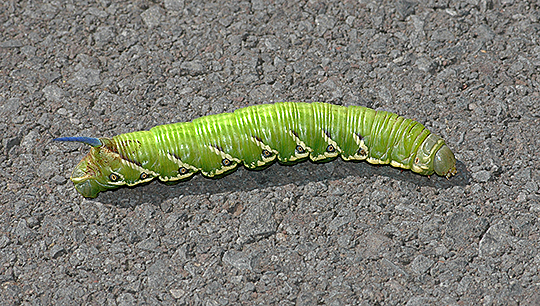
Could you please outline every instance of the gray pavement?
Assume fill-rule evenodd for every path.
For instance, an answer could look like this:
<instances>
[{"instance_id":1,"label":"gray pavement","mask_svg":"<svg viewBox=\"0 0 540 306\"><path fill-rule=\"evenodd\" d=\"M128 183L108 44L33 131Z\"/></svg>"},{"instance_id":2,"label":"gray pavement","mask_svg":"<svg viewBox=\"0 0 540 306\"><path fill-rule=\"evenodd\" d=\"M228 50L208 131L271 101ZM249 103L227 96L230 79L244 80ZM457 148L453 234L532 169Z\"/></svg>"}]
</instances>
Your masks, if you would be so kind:
<instances>
[{"instance_id":1,"label":"gray pavement","mask_svg":"<svg viewBox=\"0 0 540 306\"><path fill-rule=\"evenodd\" d=\"M540 42L539 3L513 0L421 1L237 1L205 2L181 0L97 1L5 1L0 4L0 256L0 304L7 305L373 305L540 305L540 191L540 105L539 92ZM170 187L155 181L145 186L102 193L95 200L82 199L68 179L73 168L89 150L87 146L52 142L53 138L64 136L106 137L263 103L280 101L316 101L385 109L420 122L445 139L459 160L457 176L449 180L434 176L429 178L386 166L338 161L321 165L306 162L292 167L276 165L258 173L243 169L216 181L199 177Z\"/></svg>"}]
</instances>

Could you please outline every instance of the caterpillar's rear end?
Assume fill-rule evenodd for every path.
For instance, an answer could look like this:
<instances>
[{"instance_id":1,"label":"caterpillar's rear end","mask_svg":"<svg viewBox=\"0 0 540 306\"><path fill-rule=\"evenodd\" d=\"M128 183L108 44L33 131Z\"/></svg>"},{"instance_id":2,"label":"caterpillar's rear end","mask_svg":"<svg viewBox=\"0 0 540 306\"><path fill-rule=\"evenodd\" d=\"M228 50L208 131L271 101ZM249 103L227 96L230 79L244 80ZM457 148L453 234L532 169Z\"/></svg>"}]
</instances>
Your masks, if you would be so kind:
<instances>
[{"instance_id":1,"label":"caterpillar's rear end","mask_svg":"<svg viewBox=\"0 0 540 306\"><path fill-rule=\"evenodd\" d=\"M344 107L323 103L300 103L289 102L248 107L234 112L198 118L192 122L158 126L146 131L118 135L110 139L83 138L79 137L61 138L57 140L83 142L93 146L92 151L77 166L71 178L79 192L86 197L96 197L99 192L124 185L133 186L157 178L165 182L173 182L187 179L200 171L205 177L220 177L234 170L241 164L250 169L262 169L276 160L284 164L292 164L307 159L316 162L325 162L340 156L345 160L365 160L374 164L388 164L424 175L436 174L449 178L456 173L456 161L452 152L441 137L431 133L420 123L391 113L358 106Z\"/></svg>"}]
</instances>

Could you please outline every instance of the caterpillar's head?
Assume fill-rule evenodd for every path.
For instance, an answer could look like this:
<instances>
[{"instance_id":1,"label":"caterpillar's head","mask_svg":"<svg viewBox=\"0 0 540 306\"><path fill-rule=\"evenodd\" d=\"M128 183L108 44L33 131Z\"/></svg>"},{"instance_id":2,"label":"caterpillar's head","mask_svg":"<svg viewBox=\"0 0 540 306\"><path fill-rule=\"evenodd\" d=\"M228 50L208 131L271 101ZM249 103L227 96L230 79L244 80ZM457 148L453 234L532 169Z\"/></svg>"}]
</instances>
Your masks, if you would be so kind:
<instances>
[{"instance_id":1,"label":"caterpillar's head","mask_svg":"<svg viewBox=\"0 0 540 306\"><path fill-rule=\"evenodd\" d=\"M60 141L71 141L82 142L92 146L90 151L79 163L72 172L71 179L77 191L85 197L94 198L102 191L113 189L126 185L131 185L153 179L149 175L131 167L120 156L114 149L114 144L110 139L102 138L101 139L84 137L67 137L54 139Z\"/></svg>"},{"instance_id":2,"label":"caterpillar's head","mask_svg":"<svg viewBox=\"0 0 540 306\"><path fill-rule=\"evenodd\" d=\"M433 164L434 170L437 175L442 176L449 178L457 173L456 166L456 160L454 154L445 143L435 154Z\"/></svg>"}]
</instances>

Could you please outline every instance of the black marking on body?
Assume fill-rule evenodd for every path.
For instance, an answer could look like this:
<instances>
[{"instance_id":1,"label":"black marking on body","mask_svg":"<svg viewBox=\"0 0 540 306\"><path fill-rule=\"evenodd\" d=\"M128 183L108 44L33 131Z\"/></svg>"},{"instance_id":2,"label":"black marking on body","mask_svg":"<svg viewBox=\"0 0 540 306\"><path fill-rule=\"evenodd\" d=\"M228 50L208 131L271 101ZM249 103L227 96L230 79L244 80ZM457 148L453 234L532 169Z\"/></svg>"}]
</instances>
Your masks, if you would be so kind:
<instances>
[{"instance_id":1,"label":"black marking on body","mask_svg":"<svg viewBox=\"0 0 540 306\"><path fill-rule=\"evenodd\" d=\"M323 131L328 138L331 139L332 139L330 132L327 130L323 129Z\"/></svg>"},{"instance_id":2,"label":"black marking on body","mask_svg":"<svg viewBox=\"0 0 540 306\"><path fill-rule=\"evenodd\" d=\"M139 162L135 160L132 160L120 153L117 147L118 146L106 146L102 148L111 152L118 155L121 159L133 164L138 165L136 166L142 167L142 164ZM140 142L137 140L134 141L138 142L140 146ZM131 141L133 141L132 139Z\"/></svg>"},{"instance_id":3,"label":"black marking on body","mask_svg":"<svg viewBox=\"0 0 540 306\"><path fill-rule=\"evenodd\" d=\"M117 146L115 142L110 142L112 143L106 143L105 146L102 147L102 149L105 149L113 153L119 154Z\"/></svg>"},{"instance_id":4,"label":"black marking on body","mask_svg":"<svg viewBox=\"0 0 540 306\"><path fill-rule=\"evenodd\" d=\"M123 160L125 160L136 165L140 167L142 167L142 164L139 162L134 160L130 160L129 158L122 156L121 156Z\"/></svg>"}]
</instances>

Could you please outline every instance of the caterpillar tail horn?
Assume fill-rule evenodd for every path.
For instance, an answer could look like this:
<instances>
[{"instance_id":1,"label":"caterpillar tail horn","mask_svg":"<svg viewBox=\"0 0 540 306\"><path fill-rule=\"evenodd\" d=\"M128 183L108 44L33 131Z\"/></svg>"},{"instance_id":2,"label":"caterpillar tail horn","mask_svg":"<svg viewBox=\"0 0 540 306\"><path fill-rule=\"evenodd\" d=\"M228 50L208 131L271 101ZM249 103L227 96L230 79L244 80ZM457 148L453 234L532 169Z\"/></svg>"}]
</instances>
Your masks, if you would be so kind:
<instances>
[{"instance_id":1,"label":"caterpillar tail horn","mask_svg":"<svg viewBox=\"0 0 540 306\"><path fill-rule=\"evenodd\" d=\"M100 139L96 138L88 137L80 137L76 136L78 137L62 137L54 139L54 141L74 142L78 142L83 143L89 145L93 147L98 147L103 145L103 144Z\"/></svg>"}]
</instances>

